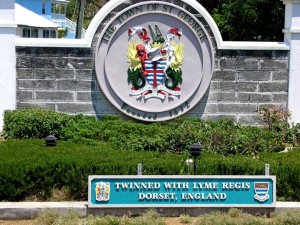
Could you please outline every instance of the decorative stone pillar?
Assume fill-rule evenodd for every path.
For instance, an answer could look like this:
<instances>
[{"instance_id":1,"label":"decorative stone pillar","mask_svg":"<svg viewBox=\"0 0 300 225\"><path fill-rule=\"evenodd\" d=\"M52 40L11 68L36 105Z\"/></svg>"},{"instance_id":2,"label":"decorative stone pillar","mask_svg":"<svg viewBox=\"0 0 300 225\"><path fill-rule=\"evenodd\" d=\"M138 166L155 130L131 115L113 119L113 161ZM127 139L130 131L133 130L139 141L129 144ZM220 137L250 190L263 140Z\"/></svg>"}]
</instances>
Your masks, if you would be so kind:
<instances>
[{"instance_id":1,"label":"decorative stone pillar","mask_svg":"<svg viewBox=\"0 0 300 225\"><path fill-rule=\"evenodd\" d=\"M3 114L5 110L12 109L16 109L16 65L15 42L16 25L15 20L15 0L0 0L0 132L3 128Z\"/></svg>"},{"instance_id":2,"label":"decorative stone pillar","mask_svg":"<svg viewBox=\"0 0 300 225\"><path fill-rule=\"evenodd\" d=\"M283 31L285 35L284 37L284 41L289 43L290 47L289 68L289 76L288 99L288 108L291 112L292 116L289 123L300 123L300 0L282 0L285 5L285 27Z\"/></svg>"}]
</instances>

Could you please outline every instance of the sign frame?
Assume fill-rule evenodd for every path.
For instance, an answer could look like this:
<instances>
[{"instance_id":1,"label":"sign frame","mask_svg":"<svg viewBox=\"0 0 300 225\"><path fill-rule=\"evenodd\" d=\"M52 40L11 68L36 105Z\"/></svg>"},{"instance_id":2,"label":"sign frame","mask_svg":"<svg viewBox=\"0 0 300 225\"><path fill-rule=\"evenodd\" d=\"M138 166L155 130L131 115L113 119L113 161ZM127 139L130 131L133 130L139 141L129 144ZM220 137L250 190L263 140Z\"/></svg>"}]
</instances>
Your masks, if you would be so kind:
<instances>
[{"instance_id":1,"label":"sign frame","mask_svg":"<svg viewBox=\"0 0 300 225\"><path fill-rule=\"evenodd\" d=\"M246 208L256 208L260 207L267 208L274 208L276 204L276 176L268 176L256 175L252 176L242 175L235 176L221 175L210 176L173 175L163 175L161 176L149 175L95 175L90 175L88 178L88 207L91 208L154 208L201 208L205 207L218 208L227 208L231 207ZM185 180L196 180L194 179L203 180L213 180L219 182L218 180L231 180L235 181L244 180L256 180L251 184L259 183L260 180L270 180L272 183L272 187L271 193L274 193L270 197L272 203L264 204L263 202L255 204L198 204L192 203L194 204L134 204L94 204L92 201L92 181L96 179L111 180L120 180L120 182L127 180L148 180L146 179L161 181L168 179ZM253 198L255 198L255 192L253 192Z\"/></svg>"}]
</instances>

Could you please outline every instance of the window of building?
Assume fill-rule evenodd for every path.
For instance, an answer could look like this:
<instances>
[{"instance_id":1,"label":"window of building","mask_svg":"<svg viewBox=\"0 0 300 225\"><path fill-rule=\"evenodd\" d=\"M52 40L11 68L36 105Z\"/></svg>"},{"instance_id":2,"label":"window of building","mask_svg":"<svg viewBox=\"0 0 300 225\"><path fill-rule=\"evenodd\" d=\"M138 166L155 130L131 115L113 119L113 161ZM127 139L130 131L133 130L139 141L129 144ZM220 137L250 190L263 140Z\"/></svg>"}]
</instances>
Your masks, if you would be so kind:
<instances>
[{"instance_id":1,"label":"window of building","mask_svg":"<svg viewBox=\"0 0 300 225\"><path fill-rule=\"evenodd\" d=\"M38 29L31 29L31 38L38 38Z\"/></svg>"},{"instance_id":2,"label":"window of building","mask_svg":"<svg viewBox=\"0 0 300 225\"><path fill-rule=\"evenodd\" d=\"M43 30L43 38L56 38L56 31L54 30Z\"/></svg>"},{"instance_id":3,"label":"window of building","mask_svg":"<svg viewBox=\"0 0 300 225\"><path fill-rule=\"evenodd\" d=\"M50 33L49 30L43 30L43 38L49 38L50 37Z\"/></svg>"},{"instance_id":4,"label":"window of building","mask_svg":"<svg viewBox=\"0 0 300 225\"><path fill-rule=\"evenodd\" d=\"M50 37L52 38L56 38L56 31L55 30L51 30Z\"/></svg>"},{"instance_id":5,"label":"window of building","mask_svg":"<svg viewBox=\"0 0 300 225\"><path fill-rule=\"evenodd\" d=\"M34 28L30 29L28 28L24 28L23 31L23 38L38 38L38 29Z\"/></svg>"},{"instance_id":6,"label":"window of building","mask_svg":"<svg viewBox=\"0 0 300 225\"><path fill-rule=\"evenodd\" d=\"M30 29L26 28L24 28L23 31L23 38L30 38Z\"/></svg>"}]
</instances>

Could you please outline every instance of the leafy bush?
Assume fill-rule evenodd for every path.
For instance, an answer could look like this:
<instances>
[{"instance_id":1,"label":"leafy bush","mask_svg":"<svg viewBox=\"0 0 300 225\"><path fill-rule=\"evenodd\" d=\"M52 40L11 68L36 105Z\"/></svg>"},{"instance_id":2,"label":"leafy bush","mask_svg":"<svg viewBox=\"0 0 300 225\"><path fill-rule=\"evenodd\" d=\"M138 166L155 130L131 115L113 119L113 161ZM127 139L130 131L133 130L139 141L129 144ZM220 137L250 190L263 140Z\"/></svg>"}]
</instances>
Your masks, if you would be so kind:
<instances>
[{"instance_id":1,"label":"leafy bush","mask_svg":"<svg viewBox=\"0 0 300 225\"><path fill-rule=\"evenodd\" d=\"M224 155L233 154L237 154L254 155L260 152L265 151L274 152L282 150L284 148L281 137L276 132L265 130L255 127L247 126L243 126L236 124L229 120L220 120L216 122L208 121L204 121L197 118L182 118L169 122L147 124L135 123L130 121L114 120L107 120L90 122L89 118L80 115L80 119L75 119L74 122L64 129L65 133L62 135L65 140L72 140L76 142L94 143L98 141L101 142L108 142L112 144L117 148L124 150L133 150L138 151L142 150L163 151L169 150L178 153L188 150L190 145L195 142L201 143L204 152L219 153Z\"/></svg>"},{"instance_id":2,"label":"leafy bush","mask_svg":"<svg viewBox=\"0 0 300 225\"><path fill-rule=\"evenodd\" d=\"M100 121L94 117L80 115L72 116L48 110L32 109L34 110L24 110L6 111L4 118L4 134L11 138L23 139L26 138L43 138L50 134L54 135L62 140L66 140L91 145L98 145L102 143L109 143L116 149L142 151L140 150L159 151L169 151L181 153L187 150L192 143L197 142L201 144L204 152L216 153L225 155L234 154L255 155L262 151L274 152L284 150L283 142L287 136L271 130L264 130L256 127L246 126L242 126L225 119L217 121L205 121L198 118L181 118L171 121L146 124L129 121L125 121L115 116L106 116ZM300 127L295 127L293 131L289 134L290 139L300 139L300 131L298 135L296 132Z\"/></svg>"},{"instance_id":3,"label":"leafy bush","mask_svg":"<svg viewBox=\"0 0 300 225\"><path fill-rule=\"evenodd\" d=\"M11 138L21 139L34 138L44 138L50 134L54 135L59 138L61 135L63 127L67 126L68 122L72 117L52 110L38 109L33 109L27 110L11 110L5 111L4 116L4 121L3 134Z\"/></svg>"}]
</instances>

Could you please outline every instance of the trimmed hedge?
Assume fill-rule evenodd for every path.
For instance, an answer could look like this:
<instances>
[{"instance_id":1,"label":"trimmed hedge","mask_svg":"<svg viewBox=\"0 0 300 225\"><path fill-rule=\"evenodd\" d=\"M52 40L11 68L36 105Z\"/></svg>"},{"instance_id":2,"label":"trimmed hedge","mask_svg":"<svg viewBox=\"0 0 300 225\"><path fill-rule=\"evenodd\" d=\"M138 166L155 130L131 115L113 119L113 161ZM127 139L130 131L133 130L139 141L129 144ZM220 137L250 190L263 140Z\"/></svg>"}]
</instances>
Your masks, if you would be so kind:
<instances>
[{"instance_id":1,"label":"trimmed hedge","mask_svg":"<svg viewBox=\"0 0 300 225\"><path fill-rule=\"evenodd\" d=\"M27 196L37 195L45 199L49 198L53 189L55 188L59 189L63 187L67 188L75 200L87 199L87 181L88 175L98 174L107 175L132 175L136 174L137 164L142 162L143 166L144 174L158 174L167 175L180 173L180 164L182 156L169 153L149 152L139 152L131 151L113 150L109 145L89 146L60 141L57 147L45 147L43 140L8 140L0 143L0 153L1 157L0 168L0 201L17 201L24 200Z\"/></svg>"},{"instance_id":2,"label":"trimmed hedge","mask_svg":"<svg viewBox=\"0 0 300 225\"><path fill-rule=\"evenodd\" d=\"M150 151L134 151L114 150L111 145L103 144L96 146L89 146L62 141L58 141L58 146L53 148L45 147L43 140L8 140L0 143L0 153L1 157L0 166L0 201L19 201L23 200L27 197L36 195L45 200L51 196L54 189L65 189L69 190L73 200L87 200L87 183L88 175L136 175L137 163L143 163L143 175L179 175L187 174L187 167L185 163L186 157L184 154L176 154L168 152L163 153ZM292 152L280 154L276 153L263 153L254 158L238 155L225 156L205 153L201 156L197 162L197 167L196 174L203 175L263 175L265 162L271 165L271 174L277 176L277 195L281 200L296 201L300 201L300 163L298 159L300 158L300 149L297 149Z\"/></svg>"}]
</instances>

